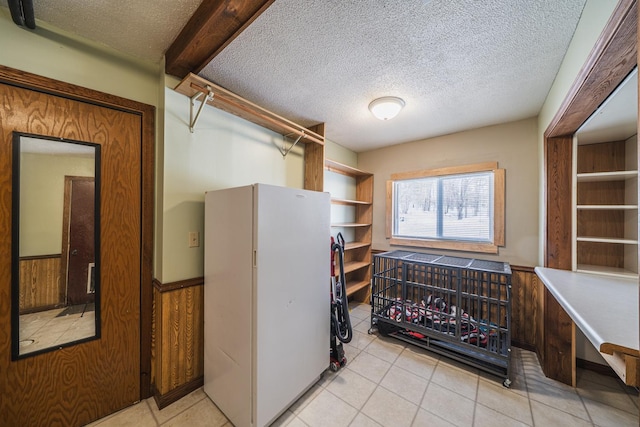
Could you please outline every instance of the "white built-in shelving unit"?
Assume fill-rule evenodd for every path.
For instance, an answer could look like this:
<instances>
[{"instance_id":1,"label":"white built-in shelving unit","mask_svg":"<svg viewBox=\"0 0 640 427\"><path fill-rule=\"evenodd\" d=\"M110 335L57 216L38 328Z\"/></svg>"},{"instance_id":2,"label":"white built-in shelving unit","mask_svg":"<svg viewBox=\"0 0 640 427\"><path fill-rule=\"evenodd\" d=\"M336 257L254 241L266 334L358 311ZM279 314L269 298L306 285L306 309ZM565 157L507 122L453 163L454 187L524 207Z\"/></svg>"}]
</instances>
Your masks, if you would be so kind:
<instances>
[{"instance_id":1,"label":"white built-in shelving unit","mask_svg":"<svg viewBox=\"0 0 640 427\"><path fill-rule=\"evenodd\" d=\"M638 277L638 160L637 137L637 71L634 71L581 128L574 136L573 174L574 178L573 195L573 271L623 277Z\"/></svg>"}]
</instances>

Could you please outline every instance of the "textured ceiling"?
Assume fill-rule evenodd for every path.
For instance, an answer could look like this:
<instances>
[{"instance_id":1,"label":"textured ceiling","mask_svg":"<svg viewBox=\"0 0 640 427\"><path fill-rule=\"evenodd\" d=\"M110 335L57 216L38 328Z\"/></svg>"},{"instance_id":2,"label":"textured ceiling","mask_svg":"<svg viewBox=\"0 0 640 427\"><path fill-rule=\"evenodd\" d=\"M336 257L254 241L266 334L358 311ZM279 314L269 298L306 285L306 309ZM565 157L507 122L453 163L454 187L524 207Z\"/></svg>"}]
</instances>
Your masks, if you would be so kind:
<instances>
[{"instance_id":1,"label":"textured ceiling","mask_svg":"<svg viewBox=\"0 0 640 427\"><path fill-rule=\"evenodd\" d=\"M386 145L415 140L536 116L553 82L583 9L585 0L456 0L396 0L372 1L317 0L313 1L277 0L199 74L304 126L325 122L327 138L358 152ZM373 118L367 108L370 101L380 96L397 96L406 100L406 106L397 118L385 123Z\"/></svg>"},{"instance_id":2,"label":"textured ceiling","mask_svg":"<svg viewBox=\"0 0 640 427\"><path fill-rule=\"evenodd\" d=\"M326 122L326 138L356 151L363 151L381 146L415 140L536 116L552 84L575 29L586 0L373 0L363 1L327 0L277 0L199 74L252 101L305 126ZM141 58L157 63L202 0L33 0L37 20ZM397 118L385 123L372 117L367 107L374 98L391 95L403 98L407 105ZM7 6L7 0L0 0L0 6Z\"/></svg>"}]
</instances>

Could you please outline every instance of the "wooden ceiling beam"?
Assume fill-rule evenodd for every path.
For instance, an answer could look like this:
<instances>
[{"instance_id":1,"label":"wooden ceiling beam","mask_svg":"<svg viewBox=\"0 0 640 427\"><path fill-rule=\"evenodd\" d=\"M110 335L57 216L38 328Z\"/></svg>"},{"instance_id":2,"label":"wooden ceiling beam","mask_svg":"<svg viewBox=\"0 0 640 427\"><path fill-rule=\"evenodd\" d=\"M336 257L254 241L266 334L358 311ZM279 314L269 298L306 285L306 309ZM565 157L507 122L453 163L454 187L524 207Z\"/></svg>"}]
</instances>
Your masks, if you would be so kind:
<instances>
[{"instance_id":1,"label":"wooden ceiling beam","mask_svg":"<svg viewBox=\"0 0 640 427\"><path fill-rule=\"evenodd\" d=\"M183 78L190 72L197 74L263 12L276 0L204 0L166 52L165 73Z\"/></svg>"}]
</instances>

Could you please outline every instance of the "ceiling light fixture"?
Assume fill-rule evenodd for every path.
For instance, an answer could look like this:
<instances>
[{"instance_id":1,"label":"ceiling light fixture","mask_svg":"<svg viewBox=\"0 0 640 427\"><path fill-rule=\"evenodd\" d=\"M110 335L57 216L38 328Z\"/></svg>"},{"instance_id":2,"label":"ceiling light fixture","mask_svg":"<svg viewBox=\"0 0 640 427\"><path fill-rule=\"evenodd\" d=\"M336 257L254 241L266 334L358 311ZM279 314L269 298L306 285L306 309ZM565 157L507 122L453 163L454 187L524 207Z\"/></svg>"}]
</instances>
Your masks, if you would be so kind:
<instances>
[{"instance_id":1,"label":"ceiling light fixture","mask_svg":"<svg viewBox=\"0 0 640 427\"><path fill-rule=\"evenodd\" d=\"M405 106L405 102L401 98L389 96L383 97L373 100L369 105L369 109L373 115L377 118L381 120L388 120L394 118L401 110Z\"/></svg>"}]
</instances>

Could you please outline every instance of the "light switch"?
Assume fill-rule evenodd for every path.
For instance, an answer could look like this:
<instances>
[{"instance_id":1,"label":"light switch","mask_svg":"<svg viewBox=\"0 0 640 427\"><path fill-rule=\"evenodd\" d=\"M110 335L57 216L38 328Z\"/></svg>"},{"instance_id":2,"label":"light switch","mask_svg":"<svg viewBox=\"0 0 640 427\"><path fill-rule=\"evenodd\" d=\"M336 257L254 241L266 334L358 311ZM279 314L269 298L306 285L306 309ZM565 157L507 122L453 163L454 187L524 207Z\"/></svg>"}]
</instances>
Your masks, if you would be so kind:
<instances>
[{"instance_id":1,"label":"light switch","mask_svg":"<svg viewBox=\"0 0 640 427\"><path fill-rule=\"evenodd\" d=\"M188 236L189 238L189 246L190 248L195 247L199 247L199 233L197 232L189 232Z\"/></svg>"}]
</instances>

